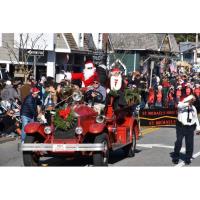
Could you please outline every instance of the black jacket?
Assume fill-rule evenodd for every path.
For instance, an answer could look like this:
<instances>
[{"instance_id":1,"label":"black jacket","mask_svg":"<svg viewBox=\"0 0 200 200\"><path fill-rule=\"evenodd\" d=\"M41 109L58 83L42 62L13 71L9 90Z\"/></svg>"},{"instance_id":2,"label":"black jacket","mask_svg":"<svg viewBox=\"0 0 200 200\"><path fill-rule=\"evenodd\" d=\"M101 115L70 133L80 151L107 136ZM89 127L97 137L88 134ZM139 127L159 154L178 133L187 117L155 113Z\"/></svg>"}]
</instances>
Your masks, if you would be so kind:
<instances>
[{"instance_id":1,"label":"black jacket","mask_svg":"<svg viewBox=\"0 0 200 200\"><path fill-rule=\"evenodd\" d=\"M35 98L31 95L33 94L31 94L27 96L24 101L21 108L21 117L22 115L28 117L32 119L36 117L37 117L37 112L38 98Z\"/></svg>"}]
</instances>

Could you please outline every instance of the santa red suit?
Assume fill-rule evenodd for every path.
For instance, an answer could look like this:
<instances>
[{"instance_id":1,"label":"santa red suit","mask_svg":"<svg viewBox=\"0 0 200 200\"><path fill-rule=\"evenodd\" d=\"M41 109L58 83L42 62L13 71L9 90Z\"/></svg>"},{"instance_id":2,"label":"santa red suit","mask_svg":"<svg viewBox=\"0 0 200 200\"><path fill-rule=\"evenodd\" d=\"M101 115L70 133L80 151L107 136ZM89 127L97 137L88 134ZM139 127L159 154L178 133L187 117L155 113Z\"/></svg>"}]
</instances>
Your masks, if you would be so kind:
<instances>
[{"instance_id":1,"label":"santa red suit","mask_svg":"<svg viewBox=\"0 0 200 200\"><path fill-rule=\"evenodd\" d=\"M122 73L120 69L116 67L111 70L110 75L109 85L107 91L110 95L110 99L113 105L114 110L117 110L124 107L125 106L127 106L127 103L125 97L124 90L126 86L125 87L125 83L122 77ZM112 91L115 91L117 94L117 96L113 96Z\"/></svg>"},{"instance_id":2,"label":"santa red suit","mask_svg":"<svg viewBox=\"0 0 200 200\"><path fill-rule=\"evenodd\" d=\"M87 87L93 84L94 80L98 77L96 71L96 69L93 63L94 62L88 61L85 64L85 65L84 69L82 73L73 73L67 72L65 73L66 77L66 79L71 81L72 80L81 80L82 82L82 87Z\"/></svg>"}]
</instances>

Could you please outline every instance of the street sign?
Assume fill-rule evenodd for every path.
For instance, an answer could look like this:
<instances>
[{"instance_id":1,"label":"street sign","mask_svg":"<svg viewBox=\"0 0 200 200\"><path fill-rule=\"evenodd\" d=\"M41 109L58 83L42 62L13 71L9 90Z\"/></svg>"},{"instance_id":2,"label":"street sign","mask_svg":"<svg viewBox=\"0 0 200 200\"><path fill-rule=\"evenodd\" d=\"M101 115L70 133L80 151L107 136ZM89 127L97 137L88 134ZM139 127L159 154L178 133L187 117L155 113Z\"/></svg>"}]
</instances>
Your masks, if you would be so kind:
<instances>
[{"instance_id":1,"label":"street sign","mask_svg":"<svg viewBox=\"0 0 200 200\"><path fill-rule=\"evenodd\" d=\"M32 56L44 56L44 51L42 50L29 50L28 53L29 54Z\"/></svg>"},{"instance_id":2,"label":"street sign","mask_svg":"<svg viewBox=\"0 0 200 200\"><path fill-rule=\"evenodd\" d=\"M102 51L97 51L93 53L93 62L98 65L105 61L106 57L106 54Z\"/></svg>"},{"instance_id":3,"label":"street sign","mask_svg":"<svg viewBox=\"0 0 200 200\"><path fill-rule=\"evenodd\" d=\"M30 56L33 56L34 60L33 63L34 69L33 72L35 80L36 78L36 57L39 56L44 56L44 50L29 50L27 51Z\"/></svg>"}]
</instances>

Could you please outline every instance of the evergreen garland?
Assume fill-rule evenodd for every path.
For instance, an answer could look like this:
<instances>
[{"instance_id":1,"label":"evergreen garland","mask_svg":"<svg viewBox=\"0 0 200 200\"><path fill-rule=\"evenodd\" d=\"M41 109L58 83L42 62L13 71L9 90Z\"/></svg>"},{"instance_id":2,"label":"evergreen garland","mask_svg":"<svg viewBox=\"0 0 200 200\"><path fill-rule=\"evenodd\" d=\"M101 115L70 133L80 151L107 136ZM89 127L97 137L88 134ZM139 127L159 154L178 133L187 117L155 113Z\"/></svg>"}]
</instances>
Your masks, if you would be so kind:
<instances>
[{"instance_id":1,"label":"evergreen garland","mask_svg":"<svg viewBox=\"0 0 200 200\"><path fill-rule=\"evenodd\" d=\"M62 110L63 110L63 108L61 109L56 110L56 113L54 119L54 124L56 128L61 129L66 131L73 127L77 119L75 116L74 112L72 109L71 111L65 120L64 118L60 116L59 112Z\"/></svg>"},{"instance_id":2,"label":"evergreen garland","mask_svg":"<svg viewBox=\"0 0 200 200\"><path fill-rule=\"evenodd\" d=\"M109 94L114 97L120 96L119 95L117 90L110 90Z\"/></svg>"},{"instance_id":3,"label":"evergreen garland","mask_svg":"<svg viewBox=\"0 0 200 200\"><path fill-rule=\"evenodd\" d=\"M137 88L136 89L132 89L128 88L126 89L125 90L125 98L128 105L130 106L134 104L138 104L142 101L141 100L140 94Z\"/></svg>"}]
</instances>

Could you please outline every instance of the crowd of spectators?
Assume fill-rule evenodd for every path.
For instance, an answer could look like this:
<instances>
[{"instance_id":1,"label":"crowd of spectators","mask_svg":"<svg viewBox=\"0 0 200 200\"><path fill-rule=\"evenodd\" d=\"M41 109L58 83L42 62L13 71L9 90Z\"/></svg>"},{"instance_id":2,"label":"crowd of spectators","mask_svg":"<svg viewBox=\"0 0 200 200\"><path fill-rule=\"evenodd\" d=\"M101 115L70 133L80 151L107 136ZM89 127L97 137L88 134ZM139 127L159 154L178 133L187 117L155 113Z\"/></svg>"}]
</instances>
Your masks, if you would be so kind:
<instances>
[{"instance_id":1,"label":"crowd of spectators","mask_svg":"<svg viewBox=\"0 0 200 200\"><path fill-rule=\"evenodd\" d=\"M192 68L189 70L184 70L184 68L178 69L171 72L169 67L167 71L166 69L163 73L153 73L151 78L150 73L146 72L147 73L142 73L138 71L132 73L132 75L128 77L128 81L129 87L138 88L139 92L141 96L141 109L148 108L148 109L157 108L176 108L179 101L188 96L192 93L196 98L196 104L198 105L200 102L200 73L192 70Z\"/></svg>"}]
</instances>

